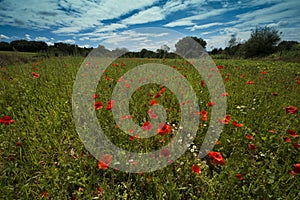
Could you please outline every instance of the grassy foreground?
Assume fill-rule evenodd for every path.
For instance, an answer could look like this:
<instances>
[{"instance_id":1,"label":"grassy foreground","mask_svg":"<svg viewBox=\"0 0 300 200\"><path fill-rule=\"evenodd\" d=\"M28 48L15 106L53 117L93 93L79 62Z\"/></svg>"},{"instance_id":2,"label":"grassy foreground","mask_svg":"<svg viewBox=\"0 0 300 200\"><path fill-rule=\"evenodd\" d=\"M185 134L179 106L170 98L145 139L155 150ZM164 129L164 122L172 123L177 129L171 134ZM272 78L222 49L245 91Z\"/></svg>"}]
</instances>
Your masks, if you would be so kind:
<instances>
[{"instance_id":1,"label":"grassy foreground","mask_svg":"<svg viewBox=\"0 0 300 200\"><path fill-rule=\"evenodd\" d=\"M106 169L86 150L76 131L72 116L72 91L76 74L83 61L82 57L62 57L35 61L29 64L15 65L0 68L0 117L2 121L0 128L0 199L148 199L297 199L300 189L299 168L300 158L299 150L300 140L298 136L300 129L299 113L295 109L300 107L300 63L236 60L214 60L220 69L228 95L227 120L222 120L225 125L223 131L213 150L220 153L224 159L224 163L213 162L208 158L200 160L196 157L209 123L210 111L213 104L209 99L208 91L200 76L196 76L194 72L187 63L179 60L164 60L120 59L113 63L101 78L96 92L95 102L101 102L104 107L96 111L100 123L110 138L121 147L129 150L146 152L163 146L171 140L171 133L156 136L150 140L129 137L121 132L113 121L111 111L106 108L114 86L125 72L142 63L157 62L172 66L187 78L198 96L201 110L207 111L207 114L199 114L200 123L194 143L183 156L165 168L154 172L131 174L118 171L114 167ZM156 94L163 88L159 85L146 85L134 94L130 103L133 121L142 126L150 120L147 114L151 100L155 100L168 109L168 121L172 124L178 117L180 103L168 89L157 98ZM121 80L130 87L130 80ZM9 116L11 119L4 122L3 116ZM167 153L162 155L168 157Z\"/></svg>"}]
</instances>

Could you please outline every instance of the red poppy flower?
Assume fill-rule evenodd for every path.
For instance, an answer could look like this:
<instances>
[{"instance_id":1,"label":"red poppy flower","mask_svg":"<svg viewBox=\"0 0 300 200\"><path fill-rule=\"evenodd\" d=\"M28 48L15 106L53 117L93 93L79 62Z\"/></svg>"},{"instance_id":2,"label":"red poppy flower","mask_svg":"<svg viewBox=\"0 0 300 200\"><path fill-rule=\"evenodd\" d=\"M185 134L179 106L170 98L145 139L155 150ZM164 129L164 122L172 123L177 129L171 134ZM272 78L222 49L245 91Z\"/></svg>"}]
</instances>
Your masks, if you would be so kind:
<instances>
[{"instance_id":1,"label":"red poppy flower","mask_svg":"<svg viewBox=\"0 0 300 200\"><path fill-rule=\"evenodd\" d=\"M208 112L204 110L203 110L199 113L203 116L200 118L204 121L207 121L207 116Z\"/></svg>"},{"instance_id":2,"label":"red poppy flower","mask_svg":"<svg viewBox=\"0 0 300 200\"><path fill-rule=\"evenodd\" d=\"M113 158L112 155L108 154L104 154L98 162L98 168L101 169L107 169L108 167L111 163Z\"/></svg>"},{"instance_id":3,"label":"red poppy flower","mask_svg":"<svg viewBox=\"0 0 300 200\"><path fill-rule=\"evenodd\" d=\"M38 78L40 75L38 73L34 72L32 72L32 74L34 78Z\"/></svg>"},{"instance_id":4,"label":"red poppy flower","mask_svg":"<svg viewBox=\"0 0 300 200\"><path fill-rule=\"evenodd\" d=\"M290 106L286 107L286 112L288 113L295 114L298 110L298 108L294 106Z\"/></svg>"},{"instance_id":5,"label":"red poppy flower","mask_svg":"<svg viewBox=\"0 0 300 200\"><path fill-rule=\"evenodd\" d=\"M201 82L201 86L204 87L205 83L203 79Z\"/></svg>"},{"instance_id":6,"label":"red poppy flower","mask_svg":"<svg viewBox=\"0 0 300 200\"><path fill-rule=\"evenodd\" d=\"M224 93L222 93L221 96L223 97L228 96L228 93L226 92Z\"/></svg>"},{"instance_id":7,"label":"red poppy flower","mask_svg":"<svg viewBox=\"0 0 300 200\"><path fill-rule=\"evenodd\" d=\"M247 133L246 138L251 141L252 139L253 141L253 136L249 134L248 135Z\"/></svg>"},{"instance_id":8,"label":"red poppy flower","mask_svg":"<svg viewBox=\"0 0 300 200\"><path fill-rule=\"evenodd\" d=\"M13 118L12 120L10 116L2 116L4 117L0 118L0 124L3 124L8 125L14 123L14 122Z\"/></svg>"},{"instance_id":9,"label":"red poppy flower","mask_svg":"<svg viewBox=\"0 0 300 200\"><path fill-rule=\"evenodd\" d=\"M103 190L102 187L98 186L100 187L97 187L97 190L98 194L102 194Z\"/></svg>"},{"instance_id":10,"label":"red poppy flower","mask_svg":"<svg viewBox=\"0 0 300 200\"><path fill-rule=\"evenodd\" d=\"M21 146L23 144L21 143L23 142L20 141L16 142L17 147L18 146Z\"/></svg>"},{"instance_id":11,"label":"red poppy flower","mask_svg":"<svg viewBox=\"0 0 300 200\"><path fill-rule=\"evenodd\" d=\"M157 101L154 99L150 101L150 105L152 106L157 104Z\"/></svg>"},{"instance_id":12,"label":"red poppy flower","mask_svg":"<svg viewBox=\"0 0 300 200\"><path fill-rule=\"evenodd\" d=\"M278 93L276 92L271 93L274 95L272 96L278 96Z\"/></svg>"},{"instance_id":13,"label":"red poppy flower","mask_svg":"<svg viewBox=\"0 0 300 200\"><path fill-rule=\"evenodd\" d=\"M252 151L256 149L258 147L256 145L251 143L252 144L248 144L248 149Z\"/></svg>"},{"instance_id":14,"label":"red poppy flower","mask_svg":"<svg viewBox=\"0 0 300 200\"><path fill-rule=\"evenodd\" d=\"M261 74L264 75L268 73L266 71L262 71Z\"/></svg>"},{"instance_id":15,"label":"red poppy flower","mask_svg":"<svg viewBox=\"0 0 300 200\"><path fill-rule=\"evenodd\" d=\"M210 106L210 107L215 105L217 103L213 102L208 102L208 106Z\"/></svg>"},{"instance_id":16,"label":"red poppy flower","mask_svg":"<svg viewBox=\"0 0 300 200\"><path fill-rule=\"evenodd\" d=\"M296 164L294 164L294 168L293 171L298 174L300 173L300 163Z\"/></svg>"},{"instance_id":17,"label":"red poppy flower","mask_svg":"<svg viewBox=\"0 0 300 200\"><path fill-rule=\"evenodd\" d=\"M163 135L171 133L172 129L171 125L164 123L160 123L158 126L157 134L162 135L163 137Z\"/></svg>"},{"instance_id":18,"label":"red poppy flower","mask_svg":"<svg viewBox=\"0 0 300 200\"><path fill-rule=\"evenodd\" d=\"M166 88L162 88L159 93L162 94L166 91Z\"/></svg>"},{"instance_id":19,"label":"red poppy flower","mask_svg":"<svg viewBox=\"0 0 300 200\"><path fill-rule=\"evenodd\" d=\"M245 83L248 84L254 84L254 81L250 80L249 80Z\"/></svg>"},{"instance_id":20,"label":"red poppy flower","mask_svg":"<svg viewBox=\"0 0 300 200\"><path fill-rule=\"evenodd\" d=\"M220 65L216 67L219 69L223 69L223 66Z\"/></svg>"},{"instance_id":21,"label":"red poppy flower","mask_svg":"<svg viewBox=\"0 0 300 200\"><path fill-rule=\"evenodd\" d=\"M230 118L230 115L226 115L224 119L222 120L221 121L222 124L229 124L231 116Z\"/></svg>"},{"instance_id":22,"label":"red poppy flower","mask_svg":"<svg viewBox=\"0 0 300 200\"><path fill-rule=\"evenodd\" d=\"M296 149L300 148L300 145L296 143L292 143L293 147Z\"/></svg>"},{"instance_id":23,"label":"red poppy flower","mask_svg":"<svg viewBox=\"0 0 300 200\"><path fill-rule=\"evenodd\" d=\"M111 110L113 108L114 100L109 100L111 101L108 101L106 108L107 110Z\"/></svg>"},{"instance_id":24,"label":"red poppy flower","mask_svg":"<svg viewBox=\"0 0 300 200\"><path fill-rule=\"evenodd\" d=\"M242 127L243 125L244 124L238 123L235 121L233 121L232 124L234 127Z\"/></svg>"},{"instance_id":25,"label":"red poppy flower","mask_svg":"<svg viewBox=\"0 0 300 200\"><path fill-rule=\"evenodd\" d=\"M212 163L215 164L225 165L225 161L220 152L209 152L208 155L212 160Z\"/></svg>"},{"instance_id":26,"label":"red poppy flower","mask_svg":"<svg viewBox=\"0 0 300 200\"><path fill-rule=\"evenodd\" d=\"M125 83L125 87L128 88L130 88L130 84L129 83Z\"/></svg>"},{"instance_id":27,"label":"red poppy flower","mask_svg":"<svg viewBox=\"0 0 300 200\"><path fill-rule=\"evenodd\" d=\"M148 131L152 129L153 127L153 125L149 122L145 122L142 127L143 130Z\"/></svg>"},{"instance_id":28,"label":"red poppy flower","mask_svg":"<svg viewBox=\"0 0 300 200\"><path fill-rule=\"evenodd\" d=\"M137 134L133 136L131 136L129 137L130 141L134 141L132 140L139 138L138 134Z\"/></svg>"},{"instance_id":29,"label":"red poppy flower","mask_svg":"<svg viewBox=\"0 0 300 200\"><path fill-rule=\"evenodd\" d=\"M203 116L207 116L208 112L204 110L203 110L199 113Z\"/></svg>"},{"instance_id":30,"label":"red poppy flower","mask_svg":"<svg viewBox=\"0 0 300 200\"><path fill-rule=\"evenodd\" d=\"M98 95L97 94L93 94L92 98L94 99L98 98Z\"/></svg>"},{"instance_id":31,"label":"red poppy flower","mask_svg":"<svg viewBox=\"0 0 300 200\"><path fill-rule=\"evenodd\" d=\"M156 119L157 117L157 116L154 112L154 111L150 109L151 110L147 110L149 111L147 112L150 118L152 119Z\"/></svg>"},{"instance_id":32,"label":"red poppy flower","mask_svg":"<svg viewBox=\"0 0 300 200\"><path fill-rule=\"evenodd\" d=\"M200 167L196 164L193 164L191 169L193 170L191 171L197 174L199 174L201 171Z\"/></svg>"},{"instance_id":33,"label":"red poppy flower","mask_svg":"<svg viewBox=\"0 0 300 200\"><path fill-rule=\"evenodd\" d=\"M236 178L240 180L241 182L243 179L243 178L241 174L236 174Z\"/></svg>"},{"instance_id":34,"label":"red poppy flower","mask_svg":"<svg viewBox=\"0 0 300 200\"><path fill-rule=\"evenodd\" d=\"M156 93L155 98L158 98L162 95L160 93Z\"/></svg>"},{"instance_id":35,"label":"red poppy flower","mask_svg":"<svg viewBox=\"0 0 300 200\"><path fill-rule=\"evenodd\" d=\"M296 138L299 136L295 130L288 130L288 133L291 137Z\"/></svg>"},{"instance_id":36,"label":"red poppy flower","mask_svg":"<svg viewBox=\"0 0 300 200\"><path fill-rule=\"evenodd\" d=\"M164 157L166 158L170 156L170 151L167 149L162 149L160 152L160 156L163 157Z\"/></svg>"},{"instance_id":37,"label":"red poppy flower","mask_svg":"<svg viewBox=\"0 0 300 200\"><path fill-rule=\"evenodd\" d=\"M284 137L284 141L288 143L292 141L291 140L289 137Z\"/></svg>"},{"instance_id":38,"label":"red poppy flower","mask_svg":"<svg viewBox=\"0 0 300 200\"><path fill-rule=\"evenodd\" d=\"M103 108L103 106L102 102L98 101L94 103L94 106L95 110L99 110Z\"/></svg>"}]
</instances>

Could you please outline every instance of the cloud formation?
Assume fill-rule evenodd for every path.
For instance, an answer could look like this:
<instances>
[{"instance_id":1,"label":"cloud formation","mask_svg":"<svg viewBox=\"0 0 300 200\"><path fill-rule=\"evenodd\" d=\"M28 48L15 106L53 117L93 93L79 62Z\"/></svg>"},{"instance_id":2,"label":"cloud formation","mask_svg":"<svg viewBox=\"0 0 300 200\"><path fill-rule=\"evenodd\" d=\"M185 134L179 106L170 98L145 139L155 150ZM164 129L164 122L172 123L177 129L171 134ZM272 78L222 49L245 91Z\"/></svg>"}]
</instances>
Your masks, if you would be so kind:
<instances>
[{"instance_id":1,"label":"cloud formation","mask_svg":"<svg viewBox=\"0 0 300 200\"><path fill-rule=\"evenodd\" d=\"M134 3L130 0L98 0L92 1L88 0L76 1L67 0L59 1L49 0L45 1L31 0L26 0L26 3L18 0L2 0L0 7L0 26L1 40L9 40L18 38L39 40L51 43L60 41L64 41L72 43L85 42L85 45L96 46L101 42L106 42L111 41L112 44L125 39L126 31L136 28L151 27L163 27L175 30L187 35L202 37L209 42L208 46L225 47L226 40L230 40L230 35L234 34L242 40L247 40L251 32L256 26L270 26L278 28L283 33L283 39L288 40L300 40L299 34L300 30L299 0L266 0L258 1L252 0L236 1L230 0L226 1L214 0L168 0L164 1L154 0L135 0ZM145 35L143 36L137 36L136 41L145 41L149 40L150 36ZM16 32L13 34L7 30L9 29ZM51 37L56 39L49 40Z\"/></svg>"}]
</instances>

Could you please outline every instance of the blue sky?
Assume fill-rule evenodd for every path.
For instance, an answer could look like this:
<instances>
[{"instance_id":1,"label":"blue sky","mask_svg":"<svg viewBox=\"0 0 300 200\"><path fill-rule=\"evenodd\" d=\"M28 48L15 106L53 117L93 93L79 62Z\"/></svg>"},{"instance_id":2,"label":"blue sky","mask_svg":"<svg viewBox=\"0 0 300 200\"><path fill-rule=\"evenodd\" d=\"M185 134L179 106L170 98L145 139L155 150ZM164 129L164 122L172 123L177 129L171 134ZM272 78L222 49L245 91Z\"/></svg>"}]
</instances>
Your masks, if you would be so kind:
<instances>
[{"instance_id":1,"label":"blue sky","mask_svg":"<svg viewBox=\"0 0 300 200\"><path fill-rule=\"evenodd\" d=\"M208 44L206 49L225 48L231 35L234 34L240 42L246 41L250 36L251 30L258 26L269 26L276 27L282 34L282 39L300 41L300 13L299 15L300 0L242 0L238 1L204 0L187 0L183 1L175 0L82 0L78 1L68 0L0 0L0 40L8 42L19 39L44 41L50 45L56 42L74 43L80 46L95 47L101 44L110 49L125 47L130 50L138 50L142 48L155 49L160 48L162 44L167 44L173 50L176 42L183 36L194 36L203 38Z\"/></svg>"}]
</instances>

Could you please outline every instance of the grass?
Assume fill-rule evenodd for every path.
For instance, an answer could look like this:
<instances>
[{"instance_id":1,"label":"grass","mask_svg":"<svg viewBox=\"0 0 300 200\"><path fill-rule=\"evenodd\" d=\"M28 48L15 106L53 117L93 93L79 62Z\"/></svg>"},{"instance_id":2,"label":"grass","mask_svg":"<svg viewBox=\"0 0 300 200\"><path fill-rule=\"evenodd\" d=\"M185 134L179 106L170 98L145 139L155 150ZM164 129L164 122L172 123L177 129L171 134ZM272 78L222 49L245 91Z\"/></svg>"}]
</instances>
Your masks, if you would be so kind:
<instances>
[{"instance_id":1,"label":"grass","mask_svg":"<svg viewBox=\"0 0 300 200\"><path fill-rule=\"evenodd\" d=\"M231 121L235 120L244 126L234 128L231 123L225 125L214 151L220 152L225 159L226 165L212 165L207 157L201 160L195 155L201 145L209 124L209 119L206 121L200 120L197 136L193 143L196 148L189 148L185 154L167 167L154 172L138 173L125 173L114 169L113 164L107 169L99 169L96 160L85 148L75 128L72 113L72 94L74 81L78 70L83 61L82 57L62 57L58 58L41 59L25 64L14 64L0 68L0 117L9 116L16 121L9 125L0 124L0 199L200 199L297 199L300 187L299 175L292 175L288 173L296 163L300 163L299 150L294 144L300 144L299 137L290 137L291 142L287 142L288 130L300 131L299 120L299 113L293 114L286 113L285 108L291 105L300 108L300 64L275 61L223 60L215 60L216 64L224 66L221 71L228 96L227 114L231 116ZM131 141L128 136L115 126L112 113L105 108L118 79L130 69L147 62L156 62L180 68L179 72L186 76L200 100L200 108L209 112L209 117L211 109L207 104L210 100L207 88L201 86L201 76L196 75L192 68L185 62L177 60L118 59L114 63L119 65L110 66L101 79L96 92L100 96L94 101L102 101L104 108L96 112L99 122L105 133L115 144L125 149L137 152L148 152L163 146L171 140L170 135L158 136L148 139L136 139ZM149 120L147 113L149 101L155 97L148 94L155 94L162 88L155 84L143 86L133 94L130 103L130 109L134 122L140 125ZM179 103L168 88L156 101L168 109L168 122L178 123ZM202 171L198 174L190 170L193 164L199 165ZM255 144L256 148L252 150L248 149L248 144ZM236 179L236 174L242 174L243 180ZM32 76L33 71L39 74L38 79ZM247 134L253 136L252 140L246 139ZM255 84L245 84L249 80L253 80ZM272 92L277 92L279 96L274 96ZM260 73L266 71L265 75Z\"/></svg>"}]
</instances>

